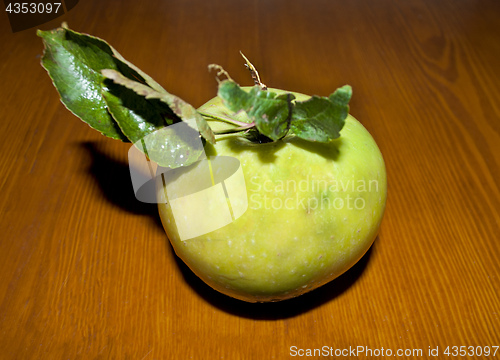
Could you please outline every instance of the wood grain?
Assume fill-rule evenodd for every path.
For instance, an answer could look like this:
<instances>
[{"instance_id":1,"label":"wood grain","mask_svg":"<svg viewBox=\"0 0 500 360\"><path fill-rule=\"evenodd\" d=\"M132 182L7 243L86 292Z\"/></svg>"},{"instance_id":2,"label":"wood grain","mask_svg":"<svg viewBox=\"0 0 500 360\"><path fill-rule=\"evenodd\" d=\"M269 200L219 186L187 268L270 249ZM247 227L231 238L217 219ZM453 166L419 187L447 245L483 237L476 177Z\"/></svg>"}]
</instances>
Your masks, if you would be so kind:
<instances>
[{"instance_id":1,"label":"wood grain","mask_svg":"<svg viewBox=\"0 0 500 360\"><path fill-rule=\"evenodd\" d=\"M198 107L215 94L216 83L206 66L215 62L225 67L240 84L251 81L239 55L240 49L253 61L266 85L312 94L325 95L347 82L355 89L350 111L372 133L385 157L389 182L387 210L379 236L368 254L354 267L332 283L297 299L275 304L247 304L216 293L201 282L175 256L162 229L155 206L135 201L127 168L128 145L102 138L64 109L48 77L39 63L43 45L33 29L12 34L4 14L0 26L0 135L0 193L0 359L292 359L291 349L366 347L370 349L422 349L424 359L429 349L438 347L441 355L447 346L500 346L500 240L500 2L493 0L452 0L248 1L158 1L150 2L85 0L62 18L40 26L50 30L66 20L73 29L104 38L126 57L175 94Z\"/></svg>"}]
</instances>

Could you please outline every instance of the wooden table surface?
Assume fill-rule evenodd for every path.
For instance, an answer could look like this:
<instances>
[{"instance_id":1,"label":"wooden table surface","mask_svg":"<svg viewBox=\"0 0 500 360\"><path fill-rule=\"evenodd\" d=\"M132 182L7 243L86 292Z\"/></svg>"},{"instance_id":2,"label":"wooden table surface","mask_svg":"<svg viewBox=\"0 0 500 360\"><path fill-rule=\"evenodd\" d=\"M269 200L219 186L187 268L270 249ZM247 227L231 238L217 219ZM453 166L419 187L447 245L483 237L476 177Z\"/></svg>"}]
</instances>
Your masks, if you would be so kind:
<instances>
[{"instance_id":1,"label":"wooden table surface","mask_svg":"<svg viewBox=\"0 0 500 360\"><path fill-rule=\"evenodd\" d=\"M0 132L1 136L0 183L0 359L295 359L308 350L319 349L353 358L355 348L360 359L402 350L424 358L437 349L441 358L460 358L460 350L468 354L498 350L494 358L500 358L500 81L500 3L496 0L394 0L304 1L295 0L213 1L111 1L83 0L64 16L39 27L48 31L66 20L71 28L103 38L170 91L198 107L216 94L216 82L206 66L215 62L225 67L240 84L252 84L238 51L242 50L258 68L263 81L269 86L325 96L346 82L354 88L351 111L373 135L385 157L389 184L388 202L380 233L370 251L349 271L326 286L294 300L269 304L249 304L218 294L195 277L175 255L160 224L156 206L137 202L131 186L127 162L128 144L103 138L65 109L40 62L43 47L33 28L12 34L5 14L0 15Z\"/></svg>"}]
</instances>

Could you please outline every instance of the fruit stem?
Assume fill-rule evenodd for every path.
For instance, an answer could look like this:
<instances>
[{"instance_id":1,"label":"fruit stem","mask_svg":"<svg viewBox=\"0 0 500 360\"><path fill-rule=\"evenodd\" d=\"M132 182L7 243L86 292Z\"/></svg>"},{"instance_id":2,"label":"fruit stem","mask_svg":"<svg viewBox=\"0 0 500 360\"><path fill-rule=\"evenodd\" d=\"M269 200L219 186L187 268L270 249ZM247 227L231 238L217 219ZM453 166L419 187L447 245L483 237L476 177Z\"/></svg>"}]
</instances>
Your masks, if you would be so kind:
<instances>
[{"instance_id":1,"label":"fruit stem","mask_svg":"<svg viewBox=\"0 0 500 360\"><path fill-rule=\"evenodd\" d=\"M287 118L287 126L284 135L279 139L283 139L288 133L290 129L291 125L292 113L293 109L292 104L292 98L290 93L288 93L287 96L288 115Z\"/></svg>"},{"instance_id":2,"label":"fruit stem","mask_svg":"<svg viewBox=\"0 0 500 360\"><path fill-rule=\"evenodd\" d=\"M253 123L249 124L246 124L246 126L236 127L234 128L217 131L214 131L214 134L217 135L229 134L244 131L246 131L254 127L256 125Z\"/></svg>"},{"instance_id":3,"label":"fruit stem","mask_svg":"<svg viewBox=\"0 0 500 360\"><path fill-rule=\"evenodd\" d=\"M198 112L203 116L208 118L225 122L234 125L241 127L245 127L248 125L255 126L255 123L248 123L229 118L223 117L209 113L201 111Z\"/></svg>"}]
</instances>

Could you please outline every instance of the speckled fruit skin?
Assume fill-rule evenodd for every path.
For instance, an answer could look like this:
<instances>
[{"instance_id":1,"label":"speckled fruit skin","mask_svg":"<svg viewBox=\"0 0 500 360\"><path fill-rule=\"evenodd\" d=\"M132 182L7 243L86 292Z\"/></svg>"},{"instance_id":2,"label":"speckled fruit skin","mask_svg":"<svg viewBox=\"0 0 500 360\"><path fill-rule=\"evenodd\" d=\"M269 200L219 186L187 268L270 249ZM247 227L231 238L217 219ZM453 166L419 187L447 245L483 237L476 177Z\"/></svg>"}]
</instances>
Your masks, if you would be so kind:
<instances>
[{"instance_id":1,"label":"speckled fruit skin","mask_svg":"<svg viewBox=\"0 0 500 360\"><path fill-rule=\"evenodd\" d=\"M367 252L378 232L385 208L387 192L386 171L382 155L370 134L355 118L349 115L340 137L329 144L310 143L295 138L275 143L255 144L234 137L218 140L215 146L206 145L206 154L237 157L242 165L248 196L248 209L242 216L227 226L199 237L183 241L178 236L169 204L159 204L159 212L165 230L176 253L196 275L213 288L229 296L248 302L261 302L285 300L308 292L336 278L350 268ZM217 96L199 109L218 115L228 115ZM307 96L295 93L297 100L306 100ZM222 125L217 122L210 122L212 129ZM207 208L207 218L199 221L210 221L210 210Z\"/></svg>"}]
</instances>

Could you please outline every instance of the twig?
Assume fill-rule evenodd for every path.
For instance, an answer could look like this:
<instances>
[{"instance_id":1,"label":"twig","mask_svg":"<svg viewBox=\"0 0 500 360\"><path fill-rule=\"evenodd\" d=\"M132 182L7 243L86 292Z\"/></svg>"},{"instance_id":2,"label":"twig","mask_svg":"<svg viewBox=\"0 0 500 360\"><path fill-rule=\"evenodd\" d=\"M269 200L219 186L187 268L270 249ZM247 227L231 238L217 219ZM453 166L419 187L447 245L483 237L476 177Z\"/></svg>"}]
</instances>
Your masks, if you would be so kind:
<instances>
[{"instance_id":1,"label":"twig","mask_svg":"<svg viewBox=\"0 0 500 360\"><path fill-rule=\"evenodd\" d=\"M246 58L244 54L240 51L240 53L245 60L246 62L245 66L248 68L254 81L255 85L259 85L262 90L267 90L267 86L261 82L258 72L251 62Z\"/></svg>"}]
</instances>

